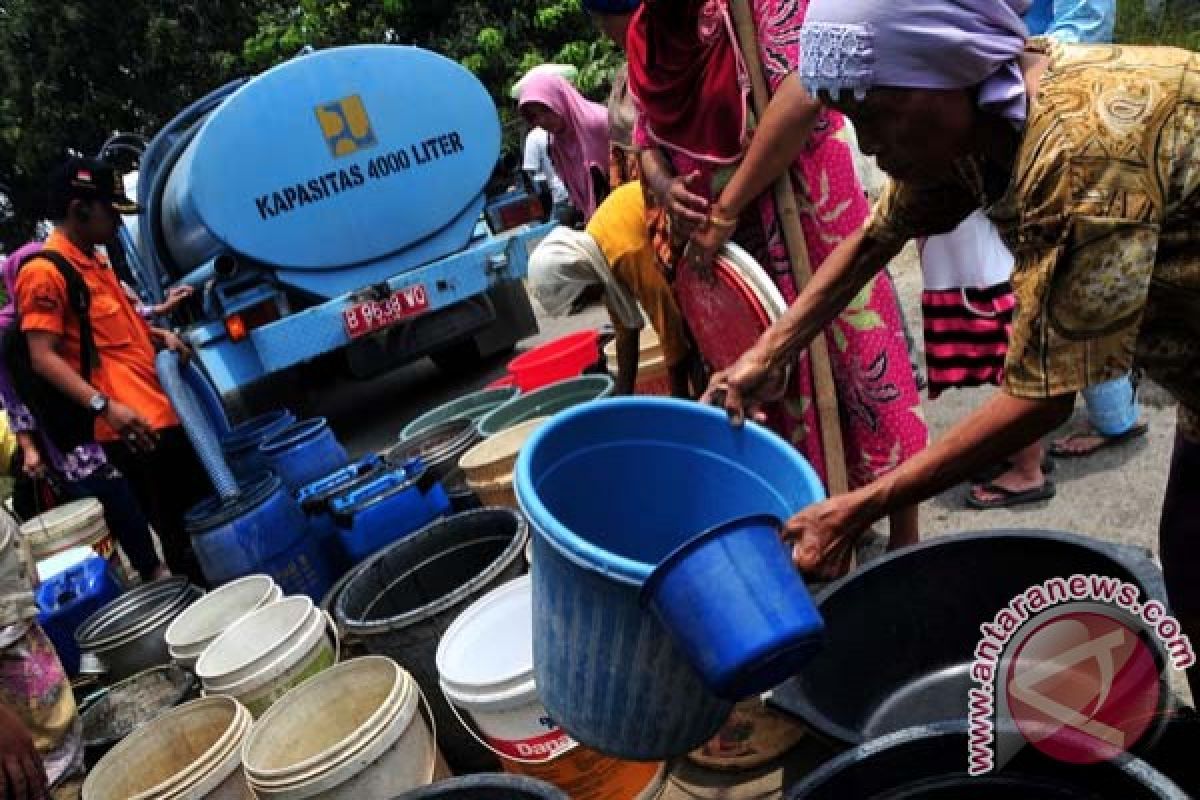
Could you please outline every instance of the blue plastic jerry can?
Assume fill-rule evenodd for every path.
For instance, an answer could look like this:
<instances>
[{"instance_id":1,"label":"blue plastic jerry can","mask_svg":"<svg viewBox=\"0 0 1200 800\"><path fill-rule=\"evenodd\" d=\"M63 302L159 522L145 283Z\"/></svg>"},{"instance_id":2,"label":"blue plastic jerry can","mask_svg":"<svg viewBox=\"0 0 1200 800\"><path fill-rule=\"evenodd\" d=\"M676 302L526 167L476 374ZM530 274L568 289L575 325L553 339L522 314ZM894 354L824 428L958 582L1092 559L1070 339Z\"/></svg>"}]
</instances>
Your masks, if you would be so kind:
<instances>
[{"instance_id":1,"label":"blue plastic jerry can","mask_svg":"<svg viewBox=\"0 0 1200 800\"><path fill-rule=\"evenodd\" d=\"M450 511L450 501L442 485L430 475L420 458L413 458L399 468L387 471L365 483L357 485L332 500L330 506L344 550L352 563L358 563L386 546L411 534Z\"/></svg>"}]
</instances>

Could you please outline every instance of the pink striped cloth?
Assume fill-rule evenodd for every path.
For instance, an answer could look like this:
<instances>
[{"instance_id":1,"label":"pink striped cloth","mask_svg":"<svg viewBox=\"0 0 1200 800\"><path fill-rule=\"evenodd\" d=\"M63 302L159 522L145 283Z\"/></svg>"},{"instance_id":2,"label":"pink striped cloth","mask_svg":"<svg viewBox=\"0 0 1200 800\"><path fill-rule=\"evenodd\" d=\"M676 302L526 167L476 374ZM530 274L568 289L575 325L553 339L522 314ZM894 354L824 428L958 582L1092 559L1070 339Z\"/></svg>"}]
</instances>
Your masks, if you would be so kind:
<instances>
[{"instance_id":1,"label":"pink striped cloth","mask_svg":"<svg viewBox=\"0 0 1200 800\"><path fill-rule=\"evenodd\" d=\"M923 326L930 399L935 398L947 389L987 385L999 385L1002 379L1016 299L1008 282L982 289L929 290L922 293Z\"/></svg>"}]
</instances>

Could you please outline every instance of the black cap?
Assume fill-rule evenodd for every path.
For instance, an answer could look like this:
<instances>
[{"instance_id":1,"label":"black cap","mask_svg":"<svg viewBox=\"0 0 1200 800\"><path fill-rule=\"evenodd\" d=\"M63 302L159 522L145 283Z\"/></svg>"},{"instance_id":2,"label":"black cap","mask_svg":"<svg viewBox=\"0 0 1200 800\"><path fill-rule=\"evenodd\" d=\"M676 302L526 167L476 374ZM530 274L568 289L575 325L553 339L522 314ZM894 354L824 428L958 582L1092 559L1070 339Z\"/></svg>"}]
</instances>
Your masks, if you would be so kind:
<instances>
[{"instance_id":1,"label":"black cap","mask_svg":"<svg viewBox=\"0 0 1200 800\"><path fill-rule=\"evenodd\" d=\"M49 187L50 209L60 218L64 217L71 201L76 199L106 202L120 214L139 214L140 208L126 193L121 174L112 166L99 160L75 157L68 160L52 174Z\"/></svg>"}]
</instances>

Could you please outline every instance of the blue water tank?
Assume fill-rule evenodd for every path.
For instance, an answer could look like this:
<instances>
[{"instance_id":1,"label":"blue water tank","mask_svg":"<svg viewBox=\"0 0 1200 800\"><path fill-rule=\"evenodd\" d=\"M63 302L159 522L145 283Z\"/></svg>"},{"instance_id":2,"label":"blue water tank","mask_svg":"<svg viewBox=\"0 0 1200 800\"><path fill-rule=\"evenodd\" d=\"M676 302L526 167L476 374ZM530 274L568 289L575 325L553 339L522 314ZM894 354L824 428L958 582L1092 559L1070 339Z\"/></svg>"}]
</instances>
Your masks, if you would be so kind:
<instances>
[{"instance_id":1,"label":"blue water tank","mask_svg":"<svg viewBox=\"0 0 1200 800\"><path fill-rule=\"evenodd\" d=\"M286 594L305 594L319 603L336 577L309 528L304 514L279 477L272 473L266 473L241 484L241 495L228 501L214 496L192 509L185 517L185 525L205 578L215 586L255 573L265 573L273 577Z\"/></svg>"},{"instance_id":2,"label":"blue water tank","mask_svg":"<svg viewBox=\"0 0 1200 800\"><path fill-rule=\"evenodd\" d=\"M469 239L478 213L466 214L477 202L500 154L501 128L493 101L481 83L459 63L416 47L365 45L321 51L285 62L247 83L209 116L173 169L162 198L162 228L168 251L180 269L190 270L223 253L234 253L264 264L295 271L327 271L379 260L413 247L454 223L464 230L442 246L447 253L463 247Z\"/></svg>"}]
</instances>

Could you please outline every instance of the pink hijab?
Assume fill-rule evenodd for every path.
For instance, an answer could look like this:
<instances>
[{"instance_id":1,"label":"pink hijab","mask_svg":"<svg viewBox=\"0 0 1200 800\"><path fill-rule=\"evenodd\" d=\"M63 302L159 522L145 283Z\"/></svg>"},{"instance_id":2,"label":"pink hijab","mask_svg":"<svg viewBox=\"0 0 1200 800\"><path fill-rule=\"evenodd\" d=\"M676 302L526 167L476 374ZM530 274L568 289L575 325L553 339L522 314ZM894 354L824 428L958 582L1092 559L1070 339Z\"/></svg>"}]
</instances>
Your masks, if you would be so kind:
<instances>
[{"instance_id":1,"label":"pink hijab","mask_svg":"<svg viewBox=\"0 0 1200 800\"><path fill-rule=\"evenodd\" d=\"M550 136L550 156L555 169L567 187L572 202L584 215L585 219L590 219L598 204L590 171L593 166L606 176L609 164L609 139L608 112L604 106L587 100L563 77L552 74L538 74L531 77L520 93L519 107L536 102L548 107L565 120L565 131Z\"/></svg>"}]
</instances>

